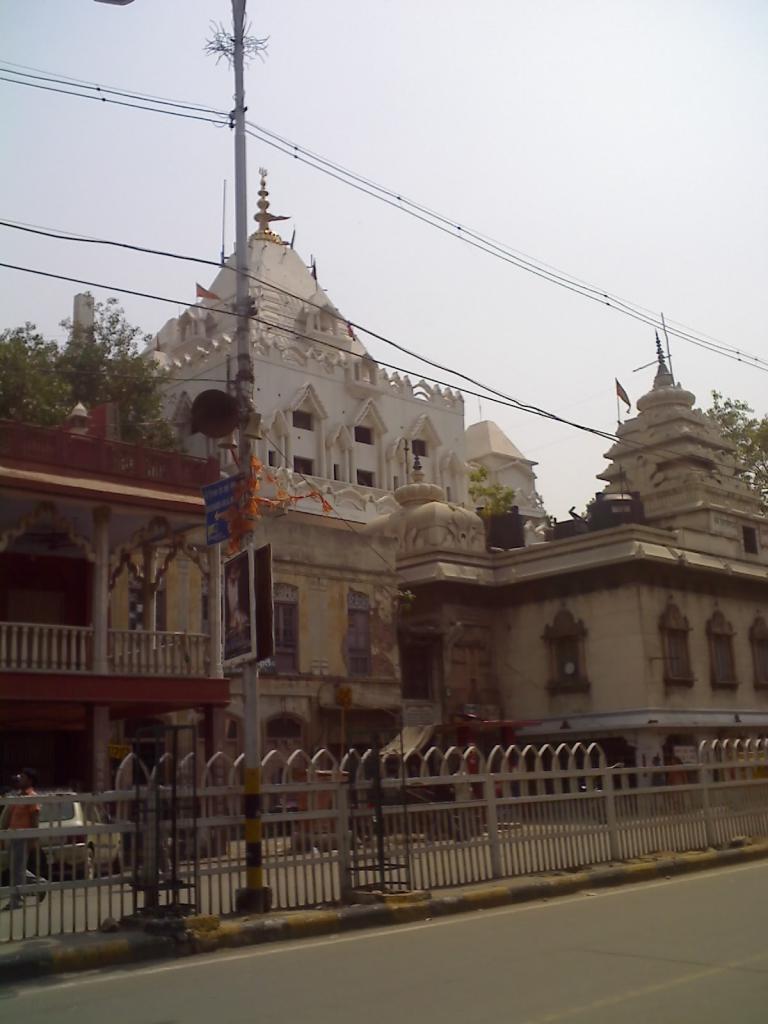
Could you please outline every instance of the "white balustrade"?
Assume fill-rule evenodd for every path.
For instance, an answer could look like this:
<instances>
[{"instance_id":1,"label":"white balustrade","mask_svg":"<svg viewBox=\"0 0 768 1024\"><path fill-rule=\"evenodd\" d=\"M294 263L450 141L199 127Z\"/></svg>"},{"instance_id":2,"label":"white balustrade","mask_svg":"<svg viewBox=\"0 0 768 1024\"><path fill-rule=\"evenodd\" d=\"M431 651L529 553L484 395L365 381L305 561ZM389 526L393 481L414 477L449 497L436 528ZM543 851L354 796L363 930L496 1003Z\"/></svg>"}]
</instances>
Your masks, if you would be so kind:
<instances>
[{"instance_id":1,"label":"white balustrade","mask_svg":"<svg viewBox=\"0 0 768 1024\"><path fill-rule=\"evenodd\" d=\"M12 622L0 622L0 671L57 672L92 672L93 629L88 627ZM207 635L133 630L109 630L109 668L112 673L132 675L204 677L209 672L209 639Z\"/></svg>"},{"instance_id":2,"label":"white balustrade","mask_svg":"<svg viewBox=\"0 0 768 1024\"><path fill-rule=\"evenodd\" d=\"M90 659L93 630L88 627L12 622L0 622L0 671L36 671L85 672L90 670Z\"/></svg>"},{"instance_id":3,"label":"white balustrade","mask_svg":"<svg viewBox=\"0 0 768 1024\"><path fill-rule=\"evenodd\" d=\"M176 632L156 632L140 630L109 630L109 656L110 672L117 674L157 676L204 676L208 675L209 653L209 639L207 635Z\"/></svg>"}]
</instances>

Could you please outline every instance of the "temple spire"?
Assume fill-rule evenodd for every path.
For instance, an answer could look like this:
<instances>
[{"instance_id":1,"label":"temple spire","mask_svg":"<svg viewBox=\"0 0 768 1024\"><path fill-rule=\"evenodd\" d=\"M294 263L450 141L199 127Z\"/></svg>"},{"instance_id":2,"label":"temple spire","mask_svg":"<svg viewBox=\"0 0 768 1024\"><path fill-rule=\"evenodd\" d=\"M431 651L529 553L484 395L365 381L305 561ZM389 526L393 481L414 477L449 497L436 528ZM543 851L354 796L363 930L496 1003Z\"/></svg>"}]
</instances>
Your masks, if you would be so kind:
<instances>
[{"instance_id":1,"label":"temple spire","mask_svg":"<svg viewBox=\"0 0 768 1024\"><path fill-rule=\"evenodd\" d=\"M673 386L673 378L667 366L661 341L657 330L655 334L657 359L658 365L656 376L653 385L654 390L663 387L668 387Z\"/></svg>"},{"instance_id":2,"label":"temple spire","mask_svg":"<svg viewBox=\"0 0 768 1024\"><path fill-rule=\"evenodd\" d=\"M253 216L258 225L258 229L254 237L284 244L279 235L270 228L271 223L290 219L286 216L274 215L268 212L270 204L268 197L269 193L266 186L267 169L260 168L261 177L259 190L258 212Z\"/></svg>"}]
</instances>

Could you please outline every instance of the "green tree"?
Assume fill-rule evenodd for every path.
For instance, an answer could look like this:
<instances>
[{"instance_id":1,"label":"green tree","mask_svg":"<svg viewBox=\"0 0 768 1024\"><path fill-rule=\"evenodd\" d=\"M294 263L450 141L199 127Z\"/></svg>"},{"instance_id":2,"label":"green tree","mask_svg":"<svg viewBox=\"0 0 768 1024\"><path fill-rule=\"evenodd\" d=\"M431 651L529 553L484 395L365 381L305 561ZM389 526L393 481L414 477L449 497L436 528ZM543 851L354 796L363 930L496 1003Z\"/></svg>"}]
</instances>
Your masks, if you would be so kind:
<instances>
[{"instance_id":1,"label":"green tree","mask_svg":"<svg viewBox=\"0 0 768 1024\"><path fill-rule=\"evenodd\" d=\"M479 465L470 472L469 483L469 494L475 506L480 508L481 514L488 517L509 512L514 503L515 492L512 488L496 483L489 483L489 472L485 466Z\"/></svg>"},{"instance_id":2,"label":"green tree","mask_svg":"<svg viewBox=\"0 0 768 1024\"><path fill-rule=\"evenodd\" d=\"M61 423L71 408L70 391L67 380L55 371L60 352L56 343L45 339L37 330L34 324L27 323L22 327L3 330L0 334L0 419L51 426Z\"/></svg>"},{"instance_id":3,"label":"green tree","mask_svg":"<svg viewBox=\"0 0 768 1024\"><path fill-rule=\"evenodd\" d=\"M745 400L728 398L716 391L712 391L712 405L705 413L716 422L723 435L736 446L736 456L744 468L742 476L759 494L764 512L768 512L768 415L761 418L754 416L754 411Z\"/></svg>"},{"instance_id":4,"label":"green tree","mask_svg":"<svg viewBox=\"0 0 768 1024\"><path fill-rule=\"evenodd\" d=\"M61 423L75 404L81 401L88 409L112 401L118 406L122 440L160 448L175 447L175 433L162 415L162 387L167 373L140 352L140 341L145 346L151 337L126 321L124 312L115 298L94 306L94 324L92 330L74 329L71 320L61 321L69 336L63 347L44 339L32 324L2 333L0 343L0 417L49 426Z\"/></svg>"}]
</instances>

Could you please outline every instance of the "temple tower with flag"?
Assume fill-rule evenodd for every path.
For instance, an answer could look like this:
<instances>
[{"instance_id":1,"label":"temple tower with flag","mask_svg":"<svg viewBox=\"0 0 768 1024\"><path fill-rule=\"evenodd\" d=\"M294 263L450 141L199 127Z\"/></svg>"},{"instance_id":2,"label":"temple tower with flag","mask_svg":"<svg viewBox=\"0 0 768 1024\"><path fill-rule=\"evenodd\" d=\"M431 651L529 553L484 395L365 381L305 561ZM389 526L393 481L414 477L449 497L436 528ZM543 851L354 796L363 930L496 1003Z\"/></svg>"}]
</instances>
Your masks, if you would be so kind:
<instances>
[{"instance_id":1,"label":"temple tower with flag","mask_svg":"<svg viewBox=\"0 0 768 1024\"><path fill-rule=\"evenodd\" d=\"M386 370L371 357L358 332L320 287L315 259L308 266L290 242L286 243L275 230L276 223L288 218L271 213L265 173L262 169L254 232L249 239L252 355L254 360L256 405L262 417L263 437L257 444L257 455L288 490L320 489L341 515L363 523L394 507L393 490L408 482L413 456L418 455L427 479L443 487L451 501L466 504L468 474L464 435L464 403L460 392ZM154 339L155 358L169 370L173 383L168 389L167 411L187 452L210 456L223 450L215 443L191 432L190 407L199 392L216 386L227 389L235 373L234 331L235 259L231 256L209 284L197 284L198 302L165 324Z\"/></svg>"}]
</instances>

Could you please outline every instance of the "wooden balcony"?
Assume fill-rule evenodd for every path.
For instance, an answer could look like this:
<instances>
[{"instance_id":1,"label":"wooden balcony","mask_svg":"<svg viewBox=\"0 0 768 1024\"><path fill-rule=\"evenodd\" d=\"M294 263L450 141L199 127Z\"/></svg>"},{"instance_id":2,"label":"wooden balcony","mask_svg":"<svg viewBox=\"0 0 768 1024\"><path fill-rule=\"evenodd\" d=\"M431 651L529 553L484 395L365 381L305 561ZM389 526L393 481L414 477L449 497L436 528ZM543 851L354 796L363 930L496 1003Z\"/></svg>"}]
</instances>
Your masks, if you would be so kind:
<instances>
[{"instance_id":1,"label":"wooden balcony","mask_svg":"<svg viewBox=\"0 0 768 1024\"><path fill-rule=\"evenodd\" d=\"M210 670L210 643L208 635L134 630L108 630L108 670L112 675L150 677L208 677ZM88 627L0 622L0 672L92 673L93 628Z\"/></svg>"}]
</instances>

